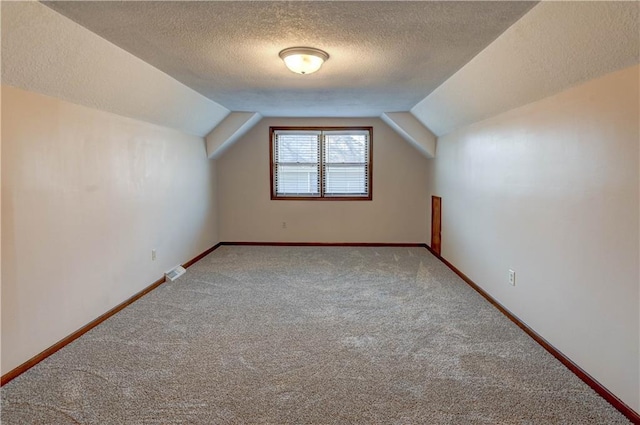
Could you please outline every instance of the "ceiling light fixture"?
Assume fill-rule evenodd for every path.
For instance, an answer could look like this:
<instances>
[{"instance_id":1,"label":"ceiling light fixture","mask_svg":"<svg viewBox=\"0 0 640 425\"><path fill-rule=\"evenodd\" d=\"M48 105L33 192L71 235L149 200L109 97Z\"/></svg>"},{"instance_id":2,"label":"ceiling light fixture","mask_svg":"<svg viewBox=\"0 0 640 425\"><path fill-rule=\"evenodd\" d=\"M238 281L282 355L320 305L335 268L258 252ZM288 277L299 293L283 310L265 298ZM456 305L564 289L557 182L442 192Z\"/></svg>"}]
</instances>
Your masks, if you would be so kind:
<instances>
[{"instance_id":1,"label":"ceiling light fixture","mask_svg":"<svg viewBox=\"0 0 640 425\"><path fill-rule=\"evenodd\" d=\"M307 47L293 47L282 50L279 54L280 58L284 61L286 66L293 72L300 74L310 74L319 70L322 65L329 57L327 53L318 49Z\"/></svg>"}]
</instances>

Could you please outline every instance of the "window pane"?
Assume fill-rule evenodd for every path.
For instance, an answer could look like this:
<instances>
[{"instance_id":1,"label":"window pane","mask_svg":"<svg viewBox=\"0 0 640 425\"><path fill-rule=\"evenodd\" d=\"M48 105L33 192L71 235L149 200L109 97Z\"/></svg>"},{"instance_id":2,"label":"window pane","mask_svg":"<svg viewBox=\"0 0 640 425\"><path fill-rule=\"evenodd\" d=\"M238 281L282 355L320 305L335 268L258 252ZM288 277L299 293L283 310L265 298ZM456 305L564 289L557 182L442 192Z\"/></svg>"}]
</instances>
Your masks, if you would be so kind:
<instances>
[{"instance_id":1,"label":"window pane","mask_svg":"<svg viewBox=\"0 0 640 425\"><path fill-rule=\"evenodd\" d=\"M367 148L368 146L366 134L329 134L325 136L325 161L328 163L367 163Z\"/></svg>"},{"instance_id":2,"label":"window pane","mask_svg":"<svg viewBox=\"0 0 640 425\"><path fill-rule=\"evenodd\" d=\"M278 165L277 170L277 193L280 194L294 195L298 194L307 195L319 195L318 180L318 172L316 166L300 165Z\"/></svg>"},{"instance_id":3,"label":"window pane","mask_svg":"<svg viewBox=\"0 0 640 425\"><path fill-rule=\"evenodd\" d=\"M280 163L318 163L318 136L314 134L277 134L277 141L276 161Z\"/></svg>"},{"instance_id":4,"label":"window pane","mask_svg":"<svg viewBox=\"0 0 640 425\"><path fill-rule=\"evenodd\" d=\"M316 127L298 128L271 127L272 188L272 199L285 198L303 198L316 199L326 197L351 199L349 198L371 199L370 171L371 151L371 128L329 128L325 129Z\"/></svg>"},{"instance_id":5,"label":"window pane","mask_svg":"<svg viewBox=\"0 0 640 425\"><path fill-rule=\"evenodd\" d=\"M354 195L363 195L367 194L367 189L366 184L367 178L366 165L350 166L325 165L325 190L326 194L343 195L349 194Z\"/></svg>"}]
</instances>

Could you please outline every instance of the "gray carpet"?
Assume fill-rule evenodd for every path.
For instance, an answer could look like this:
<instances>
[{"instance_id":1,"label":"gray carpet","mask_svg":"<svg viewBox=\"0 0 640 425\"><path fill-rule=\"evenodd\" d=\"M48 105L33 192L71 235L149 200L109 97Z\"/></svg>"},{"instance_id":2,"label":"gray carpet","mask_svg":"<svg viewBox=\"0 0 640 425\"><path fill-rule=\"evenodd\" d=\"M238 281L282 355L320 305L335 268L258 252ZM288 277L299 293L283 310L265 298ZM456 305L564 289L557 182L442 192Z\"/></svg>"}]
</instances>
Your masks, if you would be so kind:
<instances>
[{"instance_id":1,"label":"gray carpet","mask_svg":"<svg viewBox=\"0 0 640 425\"><path fill-rule=\"evenodd\" d=\"M2 388L2 425L15 424L469 424L620 424L629 422L423 248L295 247L222 247L192 267L177 282L166 283Z\"/></svg>"}]
</instances>

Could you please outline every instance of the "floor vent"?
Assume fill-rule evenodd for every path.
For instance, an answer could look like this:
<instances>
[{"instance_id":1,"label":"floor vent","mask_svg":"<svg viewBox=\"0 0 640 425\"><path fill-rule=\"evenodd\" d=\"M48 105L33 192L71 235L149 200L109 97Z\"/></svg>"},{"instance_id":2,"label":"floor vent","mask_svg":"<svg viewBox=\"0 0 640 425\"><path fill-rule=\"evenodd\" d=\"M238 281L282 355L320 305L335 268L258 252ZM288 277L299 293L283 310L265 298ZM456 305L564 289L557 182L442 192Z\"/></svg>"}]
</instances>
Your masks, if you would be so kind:
<instances>
[{"instance_id":1,"label":"floor vent","mask_svg":"<svg viewBox=\"0 0 640 425\"><path fill-rule=\"evenodd\" d=\"M186 272L185 268L181 266L176 266L176 267L169 271L165 273L165 278L170 281L174 281Z\"/></svg>"}]
</instances>

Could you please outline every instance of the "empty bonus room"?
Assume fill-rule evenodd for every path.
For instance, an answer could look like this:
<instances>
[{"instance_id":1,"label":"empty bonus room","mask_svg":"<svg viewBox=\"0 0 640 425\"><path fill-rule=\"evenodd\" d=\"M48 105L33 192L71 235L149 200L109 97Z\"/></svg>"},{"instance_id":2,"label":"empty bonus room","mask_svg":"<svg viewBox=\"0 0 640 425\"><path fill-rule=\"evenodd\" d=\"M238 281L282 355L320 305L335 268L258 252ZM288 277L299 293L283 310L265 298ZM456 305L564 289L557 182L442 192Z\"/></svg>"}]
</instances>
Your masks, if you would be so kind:
<instances>
[{"instance_id":1,"label":"empty bonus room","mask_svg":"<svg viewBox=\"0 0 640 425\"><path fill-rule=\"evenodd\" d=\"M241 423L590 424L640 423L640 3L630 2L40 2L1 2L2 46L1 245L1 415L3 424Z\"/></svg>"}]
</instances>

